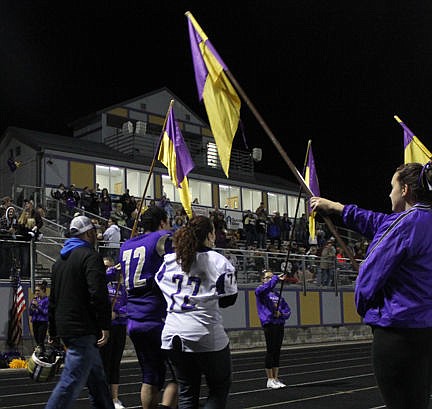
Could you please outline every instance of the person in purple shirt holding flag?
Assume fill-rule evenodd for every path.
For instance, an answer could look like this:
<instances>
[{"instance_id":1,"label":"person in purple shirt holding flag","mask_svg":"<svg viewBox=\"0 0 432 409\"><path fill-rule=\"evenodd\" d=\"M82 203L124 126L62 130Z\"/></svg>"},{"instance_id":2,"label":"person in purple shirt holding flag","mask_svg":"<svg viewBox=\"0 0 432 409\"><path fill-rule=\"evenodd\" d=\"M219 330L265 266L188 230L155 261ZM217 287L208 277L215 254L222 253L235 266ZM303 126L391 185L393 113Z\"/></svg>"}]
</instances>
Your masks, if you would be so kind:
<instances>
[{"instance_id":1,"label":"person in purple shirt holding flag","mask_svg":"<svg viewBox=\"0 0 432 409\"><path fill-rule=\"evenodd\" d=\"M354 205L346 205L318 197L311 197L310 202L314 210L341 215L345 224L371 240L365 259L360 266L355 291L355 300L358 313L363 317L364 322L372 327L373 336L372 353L373 363L376 379L387 408L392 409L428 409L432 378L432 199L432 161L423 166L418 163L408 163L398 167L391 180L392 189L390 195L393 213L389 215L362 209Z\"/></svg>"},{"instance_id":2,"label":"person in purple shirt holding flag","mask_svg":"<svg viewBox=\"0 0 432 409\"><path fill-rule=\"evenodd\" d=\"M141 219L145 233L129 239L120 247L120 262L128 297L127 307L128 319L128 334L133 343L142 372L141 400L143 409L151 409L156 408L160 391L164 385L166 369L166 361L161 349L161 335L166 315L166 303L162 294L155 281L155 275L162 263L164 254L173 252L170 226L166 212L157 206L146 209ZM165 408L175 407L177 386L174 382L169 382L165 389L162 403Z\"/></svg>"},{"instance_id":3,"label":"person in purple shirt holding flag","mask_svg":"<svg viewBox=\"0 0 432 409\"><path fill-rule=\"evenodd\" d=\"M277 389L287 386L278 379L279 372L280 352L284 335L284 327L285 321L291 316L291 310L284 298L274 291L277 284L285 279L285 275L273 275L272 270L264 270L262 273L262 283L255 291L258 316L264 331L266 343L265 368L267 379L267 388Z\"/></svg>"}]
</instances>

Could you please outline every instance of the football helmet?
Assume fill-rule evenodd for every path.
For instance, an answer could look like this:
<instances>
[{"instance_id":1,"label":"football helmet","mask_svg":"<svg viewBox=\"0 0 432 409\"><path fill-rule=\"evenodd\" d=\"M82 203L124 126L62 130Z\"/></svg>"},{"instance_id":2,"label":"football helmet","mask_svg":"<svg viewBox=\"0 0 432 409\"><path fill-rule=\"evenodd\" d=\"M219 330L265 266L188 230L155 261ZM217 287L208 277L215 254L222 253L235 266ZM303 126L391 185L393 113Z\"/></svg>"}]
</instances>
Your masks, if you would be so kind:
<instances>
[{"instance_id":1,"label":"football helmet","mask_svg":"<svg viewBox=\"0 0 432 409\"><path fill-rule=\"evenodd\" d=\"M60 366L63 361L64 356L64 352L50 346L46 346L43 353L38 347L29 359L27 368L30 378L38 382L45 382L51 380L59 370Z\"/></svg>"}]
</instances>

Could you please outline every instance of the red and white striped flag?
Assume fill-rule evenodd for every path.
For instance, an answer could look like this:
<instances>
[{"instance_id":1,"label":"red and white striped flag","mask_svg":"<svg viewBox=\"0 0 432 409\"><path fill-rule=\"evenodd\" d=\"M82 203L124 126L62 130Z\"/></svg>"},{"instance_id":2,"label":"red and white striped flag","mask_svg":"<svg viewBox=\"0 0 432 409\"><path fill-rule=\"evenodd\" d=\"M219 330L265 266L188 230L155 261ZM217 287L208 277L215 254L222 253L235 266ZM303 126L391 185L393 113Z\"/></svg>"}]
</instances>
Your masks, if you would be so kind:
<instances>
[{"instance_id":1,"label":"red and white striped flag","mask_svg":"<svg viewBox=\"0 0 432 409\"><path fill-rule=\"evenodd\" d=\"M18 280L14 288L14 292L13 296L12 305L10 312L8 343L11 346L17 346L21 342L22 336L22 315L26 308L26 305L23 288L18 278Z\"/></svg>"}]
</instances>

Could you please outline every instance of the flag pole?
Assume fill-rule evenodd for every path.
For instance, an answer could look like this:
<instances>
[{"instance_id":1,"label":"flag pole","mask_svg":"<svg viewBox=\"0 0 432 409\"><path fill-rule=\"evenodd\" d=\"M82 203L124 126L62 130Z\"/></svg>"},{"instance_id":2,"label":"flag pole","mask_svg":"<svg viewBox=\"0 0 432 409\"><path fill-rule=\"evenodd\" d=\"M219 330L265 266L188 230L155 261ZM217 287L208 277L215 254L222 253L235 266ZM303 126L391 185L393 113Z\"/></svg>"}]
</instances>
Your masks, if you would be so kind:
<instances>
[{"instance_id":1,"label":"flag pole","mask_svg":"<svg viewBox=\"0 0 432 409\"><path fill-rule=\"evenodd\" d=\"M295 212L293 228L291 232L290 243L292 243L295 236L295 225L298 213L302 190L302 186L300 186L299 189L297 200L296 208ZM303 174L305 173L307 164L310 147L312 141L309 139L303 166ZM290 244L287 251L284 268L282 273L285 275L287 271L288 264L291 251L291 244ZM276 311L278 311L282 294L284 284L286 280L283 280L281 284L280 290L278 295L278 299L276 307ZM305 272L303 272L303 276L305 276ZM304 292L306 291L304 287Z\"/></svg>"},{"instance_id":2,"label":"flag pole","mask_svg":"<svg viewBox=\"0 0 432 409\"><path fill-rule=\"evenodd\" d=\"M235 78L231 72L227 69L225 72L228 77L243 99L259 123L290 169L296 178L302 188L309 198L313 196L313 193L307 185L304 179L279 142L252 102ZM329 217L321 215L324 221L335 238L345 253L349 257L354 268L358 270L358 265L351 251L341 238L333 223Z\"/></svg>"},{"instance_id":3,"label":"flag pole","mask_svg":"<svg viewBox=\"0 0 432 409\"><path fill-rule=\"evenodd\" d=\"M165 117L164 123L162 129L162 133L154 156L149 170L149 174L146 183L141 201L138 211L135 217L134 224L131 233L131 238L135 237L137 232L138 220L140 218L145 198L153 171L159 151L160 143L162 139L163 133L164 132L170 110L175 100L171 99L167 113Z\"/></svg>"}]
</instances>

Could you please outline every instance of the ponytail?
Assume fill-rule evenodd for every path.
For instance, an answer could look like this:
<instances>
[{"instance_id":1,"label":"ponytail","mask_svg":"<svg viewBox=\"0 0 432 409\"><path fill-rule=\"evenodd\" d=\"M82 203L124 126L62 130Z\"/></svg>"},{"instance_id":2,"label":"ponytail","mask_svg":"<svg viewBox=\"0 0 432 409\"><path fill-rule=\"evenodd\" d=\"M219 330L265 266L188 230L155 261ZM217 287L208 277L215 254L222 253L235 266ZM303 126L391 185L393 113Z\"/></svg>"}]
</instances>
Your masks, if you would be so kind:
<instances>
[{"instance_id":1,"label":"ponytail","mask_svg":"<svg viewBox=\"0 0 432 409\"><path fill-rule=\"evenodd\" d=\"M175 249L177 262L181 265L183 271L189 273L193 263L194 263L197 251L205 246L205 242L209 233L213 232L214 226L208 217L202 216L197 216L190 220L190 222L185 226L179 229L174 235L173 242Z\"/></svg>"}]
</instances>

